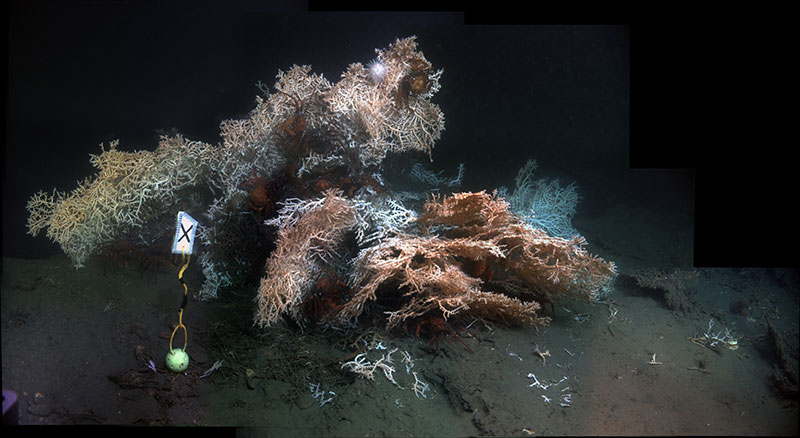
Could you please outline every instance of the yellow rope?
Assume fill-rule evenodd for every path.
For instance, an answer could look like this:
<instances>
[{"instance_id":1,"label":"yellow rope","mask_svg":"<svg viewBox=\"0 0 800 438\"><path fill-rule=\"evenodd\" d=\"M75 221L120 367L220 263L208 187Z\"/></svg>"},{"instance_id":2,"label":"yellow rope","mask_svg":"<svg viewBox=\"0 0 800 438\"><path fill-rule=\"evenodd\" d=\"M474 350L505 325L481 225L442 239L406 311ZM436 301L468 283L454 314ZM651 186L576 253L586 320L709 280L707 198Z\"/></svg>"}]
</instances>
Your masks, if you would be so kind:
<instances>
[{"instance_id":1,"label":"yellow rope","mask_svg":"<svg viewBox=\"0 0 800 438\"><path fill-rule=\"evenodd\" d=\"M184 288L184 295L181 307L179 311L179 321L172 333L170 339L170 352L173 353L173 346L172 348L173 339L179 328L182 328L184 333L184 343L183 350L185 353L188 342L188 335L186 326L182 323L182 318L188 295L188 287L182 277L190 262L190 255L187 255L185 251L182 251L182 258L184 263L178 274L178 278Z\"/></svg>"}]
</instances>

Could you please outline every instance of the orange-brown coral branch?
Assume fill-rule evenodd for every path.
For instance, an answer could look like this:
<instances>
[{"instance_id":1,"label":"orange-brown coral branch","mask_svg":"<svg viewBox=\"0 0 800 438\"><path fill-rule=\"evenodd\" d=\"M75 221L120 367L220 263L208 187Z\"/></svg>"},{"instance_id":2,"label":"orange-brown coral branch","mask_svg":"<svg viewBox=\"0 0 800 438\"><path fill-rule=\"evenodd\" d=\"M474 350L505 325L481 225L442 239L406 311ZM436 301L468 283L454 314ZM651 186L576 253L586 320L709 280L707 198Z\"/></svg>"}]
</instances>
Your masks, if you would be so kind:
<instances>
[{"instance_id":1,"label":"orange-brown coral branch","mask_svg":"<svg viewBox=\"0 0 800 438\"><path fill-rule=\"evenodd\" d=\"M442 199L436 198L428 202L417 222L440 235L425 237L404 235L385 240L377 246L363 250L357 260L352 282L356 294L340 311L340 318L349 319L358 316L369 301L374 300L380 287L389 284L396 285L406 301L399 309L389 312L388 326L394 326L403 321L436 310L446 318L465 312L476 316L532 325L547 324L548 318L537 315L541 307L537 301L549 302L568 294L583 296L592 300L617 275L614 264L588 254L583 248L586 242L581 236L568 240L548 236L545 232L531 227L508 211L508 203L484 192L456 194ZM497 275L487 277L472 276L463 260L486 262Z\"/></svg>"},{"instance_id":2,"label":"orange-brown coral branch","mask_svg":"<svg viewBox=\"0 0 800 438\"><path fill-rule=\"evenodd\" d=\"M295 320L300 321L301 307L305 297L322 271L322 263L332 258L346 230L355 225L354 210L348 201L341 196L341 191L332 189L325 192L325 197L317 201L312 201L312 205L298 217L279 231L277 247L268 260L266 266L266 276L262 280L258 292L258 311L255 321L262 326L268 326L277 322L282 314L290 313ZM293 213L282 211L284 215Z\"/></svg>"}]
</instances>

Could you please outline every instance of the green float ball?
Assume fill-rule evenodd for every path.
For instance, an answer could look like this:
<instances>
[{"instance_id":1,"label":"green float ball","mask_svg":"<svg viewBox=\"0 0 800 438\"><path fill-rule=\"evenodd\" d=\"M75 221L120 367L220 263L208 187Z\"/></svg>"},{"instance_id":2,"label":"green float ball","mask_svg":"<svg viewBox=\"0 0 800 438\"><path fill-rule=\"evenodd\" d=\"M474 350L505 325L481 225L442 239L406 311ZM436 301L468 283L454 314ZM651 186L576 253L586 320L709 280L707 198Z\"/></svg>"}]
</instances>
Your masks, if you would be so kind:
<instances>
[{"instance_id":1,"label":"green float ball","mask_svg":"<svg viewBox=\"0 0 800 438\"><path fill-rule=\"evenodd\" d=\"M188 367L189 363L189 358L188 354L184 351L179 348L178 349L174 349L167 353L166 358L166 365L168 369L174 372L181 372L185 371Z\"/></svg>"}]
</instances>

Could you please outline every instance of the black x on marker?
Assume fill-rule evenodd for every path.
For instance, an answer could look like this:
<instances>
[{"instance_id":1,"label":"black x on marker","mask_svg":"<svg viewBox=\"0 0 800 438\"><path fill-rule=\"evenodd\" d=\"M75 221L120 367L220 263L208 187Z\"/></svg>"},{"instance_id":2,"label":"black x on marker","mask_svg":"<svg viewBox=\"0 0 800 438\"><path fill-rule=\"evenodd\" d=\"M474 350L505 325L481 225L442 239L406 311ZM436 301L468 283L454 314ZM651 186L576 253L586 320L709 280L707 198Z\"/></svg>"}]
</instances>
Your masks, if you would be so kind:
<instances>
[{"instance_id":1,"label":"black x on marker","mask_svg":"<svg viewBox=\"0 0 800 438\"><path fill-rule=\"evenodd\" d=\"M182 235L181 236L178 240L178 242L182 241L184 237L186 238L188 243L191 243L188 234L192 229L194 225L193 224L187 229L184 228L182 222L180 225L182 231Z\"/></svg>"}]
</instances>

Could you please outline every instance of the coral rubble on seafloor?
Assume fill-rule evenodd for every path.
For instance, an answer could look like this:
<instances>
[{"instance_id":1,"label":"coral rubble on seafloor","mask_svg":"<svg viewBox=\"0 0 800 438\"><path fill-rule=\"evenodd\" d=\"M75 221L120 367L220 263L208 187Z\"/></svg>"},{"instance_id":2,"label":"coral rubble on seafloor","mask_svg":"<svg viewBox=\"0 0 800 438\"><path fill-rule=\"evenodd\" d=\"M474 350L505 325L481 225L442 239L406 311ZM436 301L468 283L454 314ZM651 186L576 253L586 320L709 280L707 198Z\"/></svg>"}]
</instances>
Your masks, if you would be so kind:
<instances>
[{"instance_id":1,"label":"coral rubble on seafloor","mask_svg":"<svg viewBox=\"0 0 800 438\"><path fill-rule=\"evenodd\" d=\"M198 294L204 298L214 297L222 289L261 276L255 322L264 327L288 317L300 323L354 321L375 301L390 303L387 326L431 313L447 318L464 314L516 324L545 325L549 319L540 313L541 305L568 294L593 299L606 292L616 273L614 264L588 254L583 247L587 243L569 224L577 198L573 185L564 189L531 179L535 161L520 172L511 207L501 196L484 192L443 194L420 205L421 194L383 176L381 165L390 154L405 153L428 159L444 128L444 114L430 99L439 89L440 74L418 49L413 36L376 51L376 59L368 68L359 63L351 64L336 84L312 72L310 66L296 66L278 73L273 93L264 86L248 119L221 122L222 143L213 145L187 140L180 136L163 137L156 151L121 152L115 143L90 158L99 171L69 193L36 193L28 203L30 234L47 233L78 267L110 241L130 241L146 247L161 247L179 209L200 219L197 250L206 280ZM408 175L447 192L459 186L465 170L460 165L457 177L448 180L408 159ZM539 220L527 210L546 211L551 211ZM512 211L525 210L525 219Z\"/></svg>"}]
</instances>

